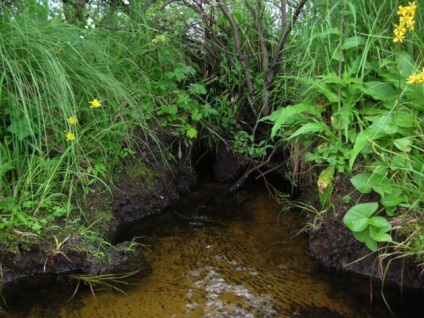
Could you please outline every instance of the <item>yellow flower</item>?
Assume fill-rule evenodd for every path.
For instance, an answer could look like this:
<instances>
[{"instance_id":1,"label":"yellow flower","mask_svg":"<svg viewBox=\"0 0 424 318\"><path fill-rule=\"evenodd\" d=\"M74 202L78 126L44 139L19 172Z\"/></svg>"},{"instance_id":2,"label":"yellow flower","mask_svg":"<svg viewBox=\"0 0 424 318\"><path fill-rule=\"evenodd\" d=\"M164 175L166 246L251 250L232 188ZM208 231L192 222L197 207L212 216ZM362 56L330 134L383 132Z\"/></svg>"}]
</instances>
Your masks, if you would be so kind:
<instances>
[{"instance_id":1,"label":"yellow flower","mask_svg":"<svg viewBox=\"0 0 424 318\"><path fill-rule=\"evenodd\" d=\"M396 34L394 39L393 40L394 43L401 42L399 43L403 43L403 39L405 38L405 33L398 33L400 34Z\"/></svg>"},{"instance_id":2,"label":"yellow flower","mask_svg":"<svg viewBox=\"0 0 424 318\"><path fill-rule=\"evenodd\" d=\"M419 74L417 75L410 75L408 78L407 83L410 84L416 84L421 83L421 79L422 79L420 75Z\"/></svg>"},{"instance_id":3,"label":"yellow flower","mask_svg":"<svg viewBox=\"0 0 424 318\"><path fill-rule=\"evenodd\" d=\"M95 99L89 102L89 104L91 104L90 108L97 108L101 106L102 105L100 101L97 99Z\"/></svg>"},{"instance_id":4,"label":"yellow flower","mask_svg":"<svg viewBox=\"0 0 424 318\"><path fill-rule=\"evenodd\" d=\"M405 23L400 23L399 25L395 25L394 34L396 35L401 33L405 33L406 31L404 24Z\"/></svg>"},{"instance_id":5,"label":"yellow flower","mask_svg":"<svg viewBox=\"0 0 424 318\"><path fill-rule=\"evenodd\" d=\"M414 30L414 26L415 22L414 20L411 20L406 23L406 24L408 28L409 29L413 31Z\"/></svg>"},{"instance_id":6,"label":"yellow flower","mask_svg":"<svg viewBox=\"0 0 424 318\"><path fill-rule=\"evenodd\" d=\"M420 79L420 83L424 83L424 67L423 70L420 71L417 75Z\"/></svg>"},{"instance_id":7,"label":"yellow flower","mask_svg":"<svg viewBox=\"0 0 424 318\"><path fill-rule=\"evenodd\" d=\"M78 119L76 117L72 116L68 118L68 120L69 124L74 125L78 123Z\"/></svg>"},{"instance_id":8,"label":"yellow flower","mask_svg":"<svg viewBox=\"0 0 424 318\"><path fill-rule=\"evenodd\" d=\"M405 9L407 13L408 14L412 16L413 18L415 15L416 9L417 7L415 3L415 0L413 3L409 2L409 7L408 5Z\"/></svg>"},{"instance_id":9,"label":"yellow flower","mask_svg":"<svg viewBox=\"0 0 424 318\"><path fill-rule=\"evenodd\" d=\"M399 18L400 24L406 25L409 29L413 30L413 27L415 22L412 16L407 15ZM411 27L412 25L412 29Z\"/></svg>"},{"instance_id":10,"label":"yellow flower","mask_svg":"<svg viewBox=\"0 0 424 318\"><path fill-rule=\"evenodd\" d=\"M67 132L66 134L66 138L68 141L72 141L76 139L75 134L74 134L71 132Z\"/></svg>"},{"instance_id":11,"label":"yellow flower","mask_svg":"<svg viewBox=\"0 0 424 318\"><path fill-rule=\"evenodd\" d=\"M406 7L405 7L401 5L398 8L397 14L400 16L404 16L406 15L408 11L407 11Z\"/></svg>"}]
</instances>

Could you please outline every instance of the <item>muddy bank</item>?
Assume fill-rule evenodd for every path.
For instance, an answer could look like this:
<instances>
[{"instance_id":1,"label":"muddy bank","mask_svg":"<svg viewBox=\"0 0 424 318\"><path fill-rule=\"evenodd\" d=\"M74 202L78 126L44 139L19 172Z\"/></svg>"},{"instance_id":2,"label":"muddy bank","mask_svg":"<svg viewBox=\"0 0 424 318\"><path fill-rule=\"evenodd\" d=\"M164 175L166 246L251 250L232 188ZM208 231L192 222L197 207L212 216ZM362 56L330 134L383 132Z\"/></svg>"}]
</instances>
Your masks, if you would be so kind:
<instances>
[{"instance_id":1,"label":"muddy bank","mask_svg":"<svg viewBox=\"0 0 424 318\"><path fill-rule=\"evenodd\" d=\"M320 261L324 268L331 271L336 270L369 277L373 279L376 283L381 283L384 276L384 283L401 288L406 288L424 290L424 277L421 275L422 269L414 259L406 257L399 259L395 259L392 257L383 258L383 252L393 252L390 249L382 250L373 253L362 243L355 239L349 229L347 229L342 220L347 211L352 207L352 202L374 202L379 201L378 196L372 195L363 196L352 187L348 178L337 177L335 181L335 193L333 197L334 208L330 208L325 212L321 212L321 215L311 214L307 215L307 223L311 224L309 233L310 237L309 251L313 257ZM311 202L311 198L318 197L315 188L311 187L311 190L303 192L303 200ZM344 202L343 197L348 194L352 199L350 204ZM311 203L317 207L316 202Z\"/></svg>"},{"instance_id":2,"label":"muddy bank","mask_svg":"<svg viewBox=\"0 0 424 318\"><path fill-rule=\"evenodd\" d=\"M151 268L143 255L143 247L128 241L121 242L119 238L126 227L164 209L180 198L184 194L196 183L196 173L185 163L176 163L172 166L151 163L135 156L118 167L113 176L113 187L108 189L100 185L96 186L84 202L80 202L85 212L85 220L76 219L74 222L49 224L49 231L43 232L43 236L32 233L21 232L17 230L11 231L7 243L3 242L0 251L0 264L1 292L4 299L9 305L14 301L16 306L16 299L25 300L26 295L41 295L43 290L53 288L58 282L74 286L79 282L68 279L74 275L85 275L94 276L112 273L116 274L137 271L137 275L145 276L150 274ZM75 289L70 287L70 296Z\"/></svg>"}]
</instances>

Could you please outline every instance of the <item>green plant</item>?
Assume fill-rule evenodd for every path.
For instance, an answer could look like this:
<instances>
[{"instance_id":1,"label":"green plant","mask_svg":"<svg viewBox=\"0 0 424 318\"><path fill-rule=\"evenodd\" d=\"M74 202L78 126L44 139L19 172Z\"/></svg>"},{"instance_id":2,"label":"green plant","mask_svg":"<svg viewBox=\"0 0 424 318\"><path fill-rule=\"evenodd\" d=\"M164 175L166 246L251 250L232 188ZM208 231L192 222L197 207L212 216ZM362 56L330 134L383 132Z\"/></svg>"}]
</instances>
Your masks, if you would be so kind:
<instances>
[{"instance_id":1,"label":"green plant","mask_svg":"<svg viewBox=\"0 0 424 318\"><path fill-rule=\"evenodd\" d=\"M74 274L67 276L72 280L77 281L77 285L72 296L68 300L68 302L75 296L80 286L81 282L89 286L92 294L95 298L95 294L94 290L95 286L99 286L105 288L110 291L116 291L121 293L126 294L124 290L117 286L122 285L128 285L128 281L126 279L137 274L140 271L138 270L132 272L121 274L110 274L96 275L94 276L90 275L78 274Z\"/></svg>"},{"instance_id":2,"label":"green plant","mask_svg":"<svg viewBox=\"0 0 424 318\"><path fill-rule=\"evenodd\" d=\"M399 214L422 213L423 159L423 123L422 119L424 92L420 86L424 80L423 71L416 71L416 58L422 56L413 46L422 47L423 43L413 30L416 7L415 3L399 7L400 21L394 33L394 41L398 47L393 51L393 43L380 36L388 26L378 25L366 19L373 15L392 15L390 5L383 6L376 12L369 3L361 2L354 5L346 0L333 5L327 2L329 15L323 17L328 26L320 32L313 33L305 45L308 53L320 58L298 64L299 76L287 75L284 79L295 82L302 101L287 107L280 107L261 120L272 123L271 136L277 142L294 144L303 151L303 160L312 162L317 166L318 196L322 205L331 204L333 179L336 174L353 174L350 181L361 194L369 194L373 191L380 196L380 203L386 215L373 216L378 207L354 205L348 214L349 224L354 235L374 250L380 240L388 241L389 220ZM352 221L352 215L363 214L363 220L368 225L360 230L356 227L358 220ZM341 15L334 15L336 8L341 9ZM403 42L408 42L405 50L400 49ZM293 167L301 166L298 161ZM406 37L406 30L412 37Z\"/></svg>"},{"instance_id":3,"label":"green plant","mask_svg":"<svg viewBox=\"0 0 424 318\"><path fill-rule=\"evenodd\" d=\"M369 249L376 252L378 242L393 242L392 237L388 233L392 228L389 222L383 217L374 215L378 208L378 203L374 202L370 203L361 203L354 206L347 211L343 219L344 224L351 230L356 239L366 244Z\"/></svg>"}]
</instances>

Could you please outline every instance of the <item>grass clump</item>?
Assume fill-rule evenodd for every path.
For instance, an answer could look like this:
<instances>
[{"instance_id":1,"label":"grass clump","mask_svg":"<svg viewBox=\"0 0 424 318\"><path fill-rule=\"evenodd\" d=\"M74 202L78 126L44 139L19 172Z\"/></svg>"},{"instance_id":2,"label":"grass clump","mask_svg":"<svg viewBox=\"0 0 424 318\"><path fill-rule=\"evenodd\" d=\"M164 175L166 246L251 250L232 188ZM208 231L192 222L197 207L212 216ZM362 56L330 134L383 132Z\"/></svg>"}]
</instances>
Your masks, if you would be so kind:
<instances>
[{"instance_id":1,"label":"grass clump","mask_svg":"<svg viewBox=\"0 0 424 318\"><path fill-rule=\"evenodd\" d=\"M2 4L0 18L0 138L0 231L15 229L39 234L57 220L64 219L70 222L76 218L84 218L85 212L78 203L100 182L107 188L111 186L112 172L117 163L134 155L138 149L149 149L149 143L157 150L152 156L157 160L167 161L170 157L158 138L157 133L161 128L158 116L165 116L168 124L176 125L178 114L165 111L166 107L174 107L176 96L164 95L165 91L177 89L180 82L195 71L185 66L172 46L167 46L164 39L156 40L158 34L153 28L121 17L115 17L114 23L126 31L112 32L106 28L94 27L92 20L89 28L63 21L50 10L47 15L32 15ZM186 125L183 132L186 138L193 137L196 132ZM164 54L156 55L159 45ZM182 127L179 122L176 132Z\"/></svg>"}]
</instances>

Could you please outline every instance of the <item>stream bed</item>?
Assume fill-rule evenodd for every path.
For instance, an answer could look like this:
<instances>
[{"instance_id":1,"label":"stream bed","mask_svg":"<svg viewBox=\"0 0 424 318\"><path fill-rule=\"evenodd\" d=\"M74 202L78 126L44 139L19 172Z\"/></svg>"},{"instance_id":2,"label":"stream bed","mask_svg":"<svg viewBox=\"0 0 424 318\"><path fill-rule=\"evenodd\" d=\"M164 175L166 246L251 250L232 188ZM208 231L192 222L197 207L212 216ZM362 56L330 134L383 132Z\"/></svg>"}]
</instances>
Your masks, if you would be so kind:
<instances>
[{"instance_id":1,"label":"stream bed","mask_svg":"<svg viewBox=\"0 0 424 318\"><path fill-rule=\"evenodd\" d=\"M24 312L10 313L10 317L137 317L147 318L214 317L218 318L295 317L392 317L381 297L379 288L366 279L323 271L308 254L308 243L306 234L299 233L303 226L304 218L299 212L282 213L282 209L263 187L248 186L235 193L227 193L228 185L206 182L171 208L124 231L123 238L129 240L134 236L140 237L140 242L148 246L142 250L154 270L151 276L138 279L125 289L126 295L122 293L98 292L93 296L89 289L81 290L69 301L47 299L45 303L36 303ZM419 317L420 309L398 296L388 298L396 317Z\"/></svg>"}]
</instances>

